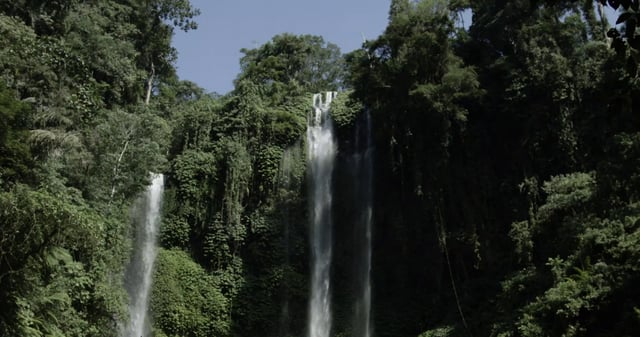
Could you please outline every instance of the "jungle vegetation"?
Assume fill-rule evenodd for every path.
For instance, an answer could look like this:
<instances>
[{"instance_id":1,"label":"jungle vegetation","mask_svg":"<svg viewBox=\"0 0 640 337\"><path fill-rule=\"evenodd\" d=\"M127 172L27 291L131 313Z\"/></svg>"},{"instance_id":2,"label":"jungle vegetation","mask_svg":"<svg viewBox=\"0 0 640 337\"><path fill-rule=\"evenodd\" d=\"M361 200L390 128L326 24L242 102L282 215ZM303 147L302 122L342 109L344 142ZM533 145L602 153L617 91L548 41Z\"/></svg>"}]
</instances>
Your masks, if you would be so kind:
<instances>
[{"instance_id":1,"label":"jungle vegetation","mask_svg":"<svg viewBox=\"0 0 640 337\"><path fill-rule=\"evenodd\" d=\"M392 0L385 33L347 55L319 36L283 34L256 48L244 50L233 92L220 96L176 77L171 39L175 29L196 30L198 10L187 0L1 0L0 9L0 336L115 336L127 317L123 273L133 247L131 207L150 181L149 172L164 172L166 179L160 245L151 304L155 336L305 336L310 272L304 136L312 92L340 90L332 110L340 149L335 176L334 335L350 336L352 314L352 263L349 191L353 182L346 169L358 116L366 109L373 116L374 163L373 322L376 337L494 336L498 337L578 336L635 336L640 329L640 108L638 1ZM600 14L601 5L621 9L616 27ZM474 20L466 29L459 20L463 11L471 11Z\"/></svg>"}]
</instances>

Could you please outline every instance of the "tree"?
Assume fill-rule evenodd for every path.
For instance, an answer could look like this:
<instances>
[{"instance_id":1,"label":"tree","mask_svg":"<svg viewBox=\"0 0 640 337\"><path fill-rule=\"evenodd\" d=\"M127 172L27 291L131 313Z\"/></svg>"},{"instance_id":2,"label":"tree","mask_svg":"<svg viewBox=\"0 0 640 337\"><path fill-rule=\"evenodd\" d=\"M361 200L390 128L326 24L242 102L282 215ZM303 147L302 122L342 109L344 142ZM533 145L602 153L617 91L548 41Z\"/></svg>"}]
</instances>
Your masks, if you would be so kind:
<instances>
[{"instance_id":1,"label":"tree","mask_svg":"<svg viewBox=\"0 0 640 337\"><path fill-rule=\"evenodd\" d=\"M121 282L114 282L110 277L110 273L122 268L124 252L121 241L108 245L107 235L119 235L118 231L125 226L116 219L107 220L72 198L72 194L55 196L45 191L31 189L23 185L17 185L10 190L0 192L0 206L2 210L0 217L0 284L2 289L0 299L3 309L0 319L0 332L4 335L36 336L49 335L84 336L110 336L115 327L114 317L118 317L122 314L120 305L123 295Z\"/></svg>"},{"instance_id":2,"label":"tree","mask_svg":"<svg viewBox=\"0 0 640 337\"><path fill-rule=\"evenodd\" d=\"M215 336L229 336L230 325L228 300L220 293L218 281L192 260L185 252L178 250L163 250L159 251L152 292L151 308L154 315L154 332L160 336L174 337L187 335L196 337Z\"/></svg>"},{"instance_id":3,"label":"tree","mask_svg":"<svg viewBox=\"0 0 640 337\"><path fill-rule=\"evenodd\" d=\"M176 50L170 45L174 27L187 31L197 28L197 23L192 19L201 13L192 6L189 0L153 0L151 1L139 1L133 4L132 22L136 25L139 33L135 38L136 48L139 52L137 62L139 68L147 72L146 92L144 102L148 104L154 89L158 85L158 80L173 76L173 63L176 57Z\"/></svg>"},{"instance_id":4,"label":"tree","mask_svg":"<svg viewBox=\"0 0 640 337\"><path fill-rule=\"evenodd\" d=\"M386 238L375 242L376 248L373 259L389 261L377 265L372 274L374 282L402 285L408 291L397 294L382 291L373 293L377 298L373 314L376 319L376 333L382 336L419 334L419 316L428 316L433 325L439 323L439 313L418 313L435 294L442 292L444 256L438 247L440 232L462 232L473 238L474 228L456 217L446 216L456 212L452 209L459 184L466 185L459 162L465 160L463 145L470 109L483 94L475 68L466 65L455 53L454 16L446 1L393 1L391 6L389 23L383 34L377 39L366 43L363 49L347 56L350 76L347 83L354 88L352 97L360 104L370 111L374 122L373 134L376 153L376 174L387 178L377 181L373 189L385 194L376 205L376 221L374 230L376 237ZM394 315L379 316L384 307L399 307ZM465 253L461 252L452 258L454 265ZM399 252L391 258L382 257L392 251ZM467 217L473 218L472 211Z\"/></svg>"},{"instance_id":5,"label":"tree","mask_svg":"<svg viewBox=\"0 0 640 337\"><path fill-rule=\"evenodd\" d=\"M280 85L288 85L294 83L302 87L305 92L316 92L328 90L335 90L339 87L342 73L342 62L340 50L335 44L325 43L322 37L309 35L296 36L291 34L283 34L275 36L268 42L259 48L250 50L246 49L240 50L245 54L241 59L241 73L237 80L237 84L247 78L255 83L274 87Z\"/></svg>"},{"instance_id":6,"label":"tree","mask_svg":"<svg viewBox=\"0 0 640 337\"><path fill-rule=\"evenodd\" d=\"M597 1L603 6L608 5L617 10L622 7L624 10L618 17L615 24L625 24L620 30L612 27L607 33L607 37L611 38L611 47L616 50L619 56L626 59L626 66L628 74L633 77L637 76L638 70L638 53L640 50L640 38L636 32L636 28L640 20L639 12L640 10L640 2L637 0L601 0Z\"/></svg>"},{"instance_id":7,"label":"tree","mask_svg":"<svg viewBox=\"0 0 640 337\"><path fill-rule=\"evenodd\" d=\"M31 170L35 164L33 160L30 147L28 145L28 129L30 125L33 114L32 108L26 103L16 100L14 96L14 92L1 85L0 88L0 186L18 182L32 182L34 178Z\"/></svg>"}]
</instances>

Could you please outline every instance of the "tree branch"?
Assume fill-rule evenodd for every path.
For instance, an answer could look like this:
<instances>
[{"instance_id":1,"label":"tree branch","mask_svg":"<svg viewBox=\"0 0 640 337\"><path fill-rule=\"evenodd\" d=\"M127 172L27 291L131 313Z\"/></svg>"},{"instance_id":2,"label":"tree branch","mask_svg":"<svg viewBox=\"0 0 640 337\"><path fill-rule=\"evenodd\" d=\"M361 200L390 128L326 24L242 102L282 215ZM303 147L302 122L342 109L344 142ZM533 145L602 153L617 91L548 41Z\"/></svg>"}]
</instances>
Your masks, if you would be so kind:
<instances>
[{"instance_id":1,"label":"tree branch","mask_svg":"<svg viewBox=\"0 0 640 337\"><path fill-rule=\"evenodd\" d=\"M147 82L147 90L145 100L145 105L149 105L151 95L152 91L153 83L155 75L155 67L152 61L151 66L151 72Z\"/></svg>"},{"instance_id":2,"label":"tree branch","mask_svg":"<svg viewBox=\"0 0 640 337\"><path fill-rule=\"evenodd\" d=\"M113 198L116 190L116 180L118 176L119 171L119 167L123 157L128 147L129 141L127 139L120 154L118 158L115 166L113 170L112 187L110 197L110 202Z\"/></svg>"}]
</instances>

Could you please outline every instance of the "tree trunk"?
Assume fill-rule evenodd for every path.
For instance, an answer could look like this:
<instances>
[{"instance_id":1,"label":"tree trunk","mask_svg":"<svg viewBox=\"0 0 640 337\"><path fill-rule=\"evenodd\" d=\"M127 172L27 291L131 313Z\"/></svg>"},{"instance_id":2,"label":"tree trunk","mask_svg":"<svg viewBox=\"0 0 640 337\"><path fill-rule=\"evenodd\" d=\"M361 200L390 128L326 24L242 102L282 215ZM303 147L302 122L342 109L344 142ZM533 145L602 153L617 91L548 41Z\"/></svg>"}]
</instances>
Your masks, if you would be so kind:
<instances>
[{"instance_id":1,"label":"tree trunk","mask_svg":"<svg viewBox=\"0 0 640 337\"><path fill-rule=\"evenodd\" d=\"M119 172L119 167L125 153L128 147L129 141L130 140L126 140L124 144L123 148L119 155L113 170L112 187L110 195L110 202L112 201L116 191L116 180L118 176ZM128 135L127 135L127 139L130 136Z\"/></svg>"},{"instance_id":2,"label":"tree trunk","mask_svg":"<svg viewBox=\"0 0 640 337\"><path fill-rule=\"evenodd\" d=\"M155 75L155 68L153 63L151 63L151 72L148 79L147 84L147 89L145 101L145 105L149 105L151 95L152 91L153 83Z\"/></svg>"}]
</instances>

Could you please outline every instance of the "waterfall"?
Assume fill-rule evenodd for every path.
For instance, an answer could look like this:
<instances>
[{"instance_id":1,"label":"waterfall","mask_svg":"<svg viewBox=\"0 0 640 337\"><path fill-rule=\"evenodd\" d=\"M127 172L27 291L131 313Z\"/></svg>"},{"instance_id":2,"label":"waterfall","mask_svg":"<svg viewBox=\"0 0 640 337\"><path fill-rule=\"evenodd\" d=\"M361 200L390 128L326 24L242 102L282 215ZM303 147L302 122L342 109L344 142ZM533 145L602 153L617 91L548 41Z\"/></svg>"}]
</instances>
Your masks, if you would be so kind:
<instances>
[{"instance_id":1,"label":"waterfall","mask_svg":"<svg viewBox=\"0 0 640 337\"><path fill-rule=\"evenodd\" d=\"M356 300L354 308L353 337L371 337L371 283L370 279L371 269L372 248L371 241L372 237L373 169L373 149L371 135L371 119L369 113L366 111L356 125L355 142L356 153L353 161L355 177L355 199L354 208L358 213L356 220L354 241L356 274L355 278Z\"/></svg>"},{"instance_id":2,"label":"waterfall","mask_svg":"<svg viewBox=\"0 0 640 337\"><path fill-rule=\"evenodd\" d=\"M332 197L331 185L336 151L336 145L333 132L333 124L329 116L329 107L337 92L327 92L323 103L321 94L314 94L313 99L313 115L309 116L307 132L308 160L311 181L310 192L311 234L312 255L311 294L309 312L309 337L329 337L331 329L330 284L330 275L332 252L332 221L331 217Z\"/></svg>"},{"instance_id":3,"label":"waterfall","mask_svg":"<svg viewBox=\"0 0 640 337\"><path fill-rule=\"evenodd\" d=\"M128 268L125 282L130 301L129 309L130 315L129 325L121 335L125 337L144 337L149 336L148 318L147 320L149 296L152 280L153 265L157 254L156 240L160 215L160 209L164 184L164 178L162 174L152 174L152 184L148 187L144 199L144 205L141 209L138 221L135 252Z\"/></svg>"}]
</instances>

